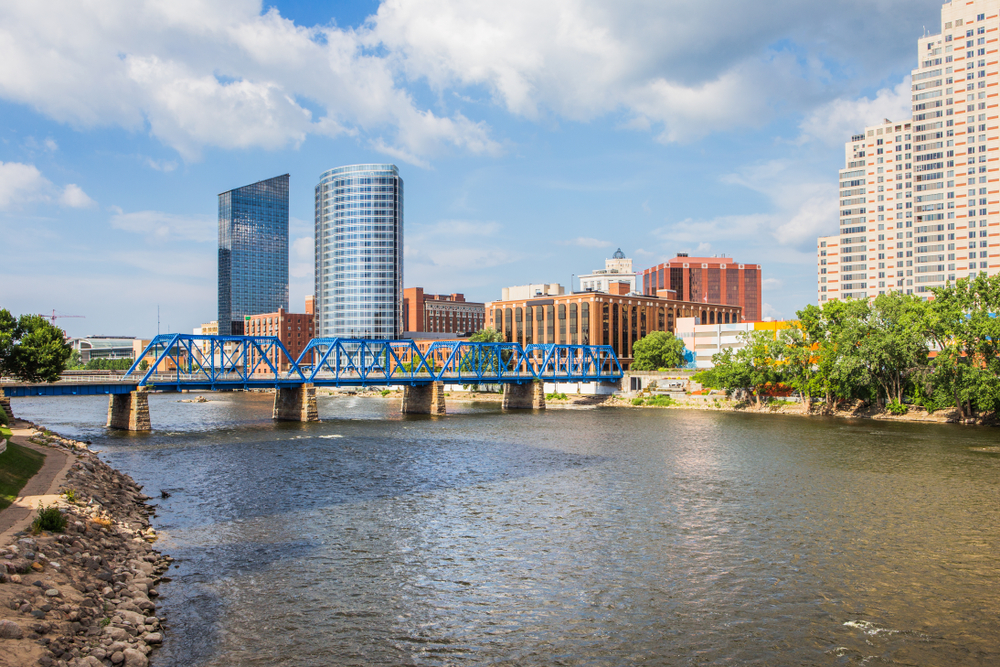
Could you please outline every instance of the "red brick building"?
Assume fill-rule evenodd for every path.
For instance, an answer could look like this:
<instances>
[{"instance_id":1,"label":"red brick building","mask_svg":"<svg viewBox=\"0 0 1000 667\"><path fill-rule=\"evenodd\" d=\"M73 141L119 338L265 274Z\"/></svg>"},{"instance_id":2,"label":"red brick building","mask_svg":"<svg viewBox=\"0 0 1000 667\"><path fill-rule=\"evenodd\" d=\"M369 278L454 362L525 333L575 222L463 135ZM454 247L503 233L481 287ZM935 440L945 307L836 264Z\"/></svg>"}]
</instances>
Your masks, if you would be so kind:
<instances>
[{"instance_id":1,"label":"red brick building","mask_svg":"<svg viewBox=\"0 0 1000 667\"><path fill-rule=\"evenodd\" d=\"M423 288L404 288L403 317L405 332L425 332L463 334L471 334L485 327L485 308L483 303L467 302L463 294L437 295L424 293Z\"/></svg>"},{"instance_id":2,"label":"red brick building","mask_svg":"<svg viewBox=\"0 0 1000 667\"><path fill-rule=\"evenodd\" d=\"M689 257L684 252L666 262L640 272L642 294L654 297L659 290L669 289L675 291L678 300L688 302L740 306L742 310L742 321L760 321L762 313L761 280L761 269L759 264L738 264L730 257Z\"/></svg>"},{"instance_id":3,"label":"red brick building","mask_svg":"<svg viewBox=\"0 0 1000 667\"><path fill-rule=\"evenodd\" d=\"M281 309L277 312L245 316L244 327L245 336L276 336L286 348L294 361L314 336L314 296L307 296L305 300L305 314L288 313ZM288 366L281 354L279 359L271 359L279 362L279 370L287 370Z\"/></svg>"},{"instance_id":4,"label":"red brick building","mask_svg":"<svg viewBox=\"0 0 1000 667\"><path fill-rule=\"evenodd\" d=\"M659 295L648 296L630 293L630 284L611 282L609 293L590 291L487 303L488 325L501 332L506 342L552 344L611 345L626 370L632 362L634 343L653 331L675 332L677 318L698 316L703 322L722 323L736 323L740 321L740 307L721 304L687 302L676 299L673 291L661 290Z\"/></svg>"}]
</instances>

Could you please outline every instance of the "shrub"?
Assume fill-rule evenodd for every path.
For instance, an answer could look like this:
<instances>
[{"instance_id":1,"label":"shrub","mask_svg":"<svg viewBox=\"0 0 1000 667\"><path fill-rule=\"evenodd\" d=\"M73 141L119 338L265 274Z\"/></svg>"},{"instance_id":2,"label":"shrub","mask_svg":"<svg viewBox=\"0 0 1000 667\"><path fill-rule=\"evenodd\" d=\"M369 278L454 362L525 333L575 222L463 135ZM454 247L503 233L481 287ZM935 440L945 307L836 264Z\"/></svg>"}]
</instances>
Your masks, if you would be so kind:
<instances>
[{"instance_id":1,"label":"shrub","mask_svg":"<svg viewBox=\"0 0 1000 667\"><path fill-rule=\"evenodd\" d=\"M645 400L641 397L636 397L631 400L631 404L634 406L640 406L644 404Z\"/></svg>"},{"instance_id":2,"label":"shrub","mask_svg":"<svg viewBox=\"0 0 1000 667\"><path fill-rule=\"evenodd\" d=\"M76 493L74 489L66 489L63 493L69 503L76 503L78 500L76 496Z\"/></svg>"},{"instance_id":3,"label":"shrub","mask_svg":"<svg viewBox=\"0 0 1000 667\"><path fill-rule=\"evenodd\" d=\"M2 408L0 408L0 426L6 426L8 423L8 419L6 413L6 411Z\"/></svg>"},{"instance_id":4,"label":"shrub","mask_svg":"<svg viewBox=\"0 0 1000 667\"><path fill-rule=\"evenodd\" d=\"M902 415L907 413L908 407L897 400L894 399L886 405L886 410L890 413L897 416Z\"/></svg>"},{"instance_id":5,"label":"shrub","mask_svg":"<svg viewBox=\"0 0 1000 667\"><path fill-rule=\"evenodd\" d=\"M68 522L66 518L56 505L46 507L39 503L39 509L38 514L32 524L32 532L36 534L44 531L59 532L63 532Z\"/></svg>"},{"instance_id":6,"label":"shrub","mask_svg":"<svg viewBox=\"0 0 1000 667\"><path fill-rule=\"evenodd\" d=\"M384 397L390 394L391 392L391 390L387 389L385 389L380 392L382 397Z\"/></svg>"},{"instance_id":7,"label":"shrub","mask_svg":"<svg viewBox=\"0 0 1000 667\"><path fill-rule=\"evenodd\" d=\"M668 407L674 405L675 401L671 397L664 395L657 395L647 400L645 404L658 407Z\"/></svg>"},{"instance_id":8,"label":"shrub","mask_svg":"<svg viewBox=\"0 0 1000 667\"><path fill-rule=\"evenodd\" d=\"M550 393L545 396L546 400L568 400L568 396L564 393Z\"/></svg>"}]
</instances>

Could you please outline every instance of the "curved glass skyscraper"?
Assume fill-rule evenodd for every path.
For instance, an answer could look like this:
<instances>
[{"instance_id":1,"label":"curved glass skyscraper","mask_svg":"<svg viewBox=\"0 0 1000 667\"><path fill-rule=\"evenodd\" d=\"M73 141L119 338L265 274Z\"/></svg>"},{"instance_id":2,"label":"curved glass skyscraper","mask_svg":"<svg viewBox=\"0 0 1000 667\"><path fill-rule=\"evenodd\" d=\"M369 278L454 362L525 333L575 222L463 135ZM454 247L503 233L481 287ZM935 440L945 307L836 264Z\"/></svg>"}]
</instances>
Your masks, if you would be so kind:
<instances>
[{"instance_id":1,"label":"curved glass skyscraper","mask_svg":"<svg viewBox=\"0 0 1000 667\"><path fill-rule=\"evenodd\" d=\"M403 183L394 164L363 164L334 168L323 173L315 191L315 267L316 337L348 337L382 339L398 338L402 332L403 272Z\"/></svg>"}]
</instances>

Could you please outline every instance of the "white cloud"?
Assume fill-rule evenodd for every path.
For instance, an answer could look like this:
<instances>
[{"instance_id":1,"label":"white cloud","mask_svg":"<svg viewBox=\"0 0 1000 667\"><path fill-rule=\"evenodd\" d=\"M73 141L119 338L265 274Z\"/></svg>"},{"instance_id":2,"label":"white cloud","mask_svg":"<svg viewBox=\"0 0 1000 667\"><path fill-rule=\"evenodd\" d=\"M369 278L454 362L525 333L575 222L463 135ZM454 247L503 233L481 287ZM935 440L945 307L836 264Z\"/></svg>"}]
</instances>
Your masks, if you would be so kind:
<instances>
[{"instance_id":1,"label":"white cloud","mask_svg":"<svg viewBox=\"0 0 1000 667\"><path fill-rule=\"evenodd\" d=\"M640 0L607 3L596 0L513 0L501 3L469 3L462 0L383 0L376 15L358 29L297 25L257 0L106 0L97 4L58 0L54 3L10 2L0 5L0 98L29 105L54 119L80 127L115 125L148 132L192 160L208 145L227 149L296 147L310 135L355 135L378 151L423 167L444 149L494 156L505 149L487 124L446 106L446 100L480 112L483 105L462 102L488 93L496 104L521 117L541 120L551 115L582 122L613 114L621 126L652 132L663 142L687 140L714 131L763 125L787 108L804 112L873 82L864 65L876 61L892 72L908 61L921 24L936 15L940 0L885 0L876 6L857 0L817 4L808 0L775 0L766 12L743 0L715 0L705 3L668 3ZM871 101L871 112L900 109L898 88ZM803 124L804 133L822 134L822 115L837 113L836 103ZM424 81L437 93L433 111L414 98Z\"/></svg>"},{"instance_id":2,"label":"white cloud","mask_svg":"<svg viewBox=\"0 0 1000 667\"><path fill-rule=\"evenodd\" d=\"M159 241L170 240L182 240L200 242L214 242L217 238L217 219L209 215L182 215L153 211L139 211L131 213L116 213L111 217L110 224L117 229L146 236L150 240Z\"/></svg>"},{"instance_id":3,"label":"white cloud","mask_svg":"<svg viewBox=\"0 0 1000 667\"><path fill-rule=\"evenodd\" d=\"M906 76L895 88L884 88L878 91L874 99L863 97L859 99L839 98L817 108L804 119L800 126L803 139L814 138L833 146L843 145L850 136L863 131L866 126L876 124L885 119L895 120L909 119L911 114L911 88L910 77Z\"/></svg>"},{"instance_id":4,"label":"white cloud","mask_svg":"<svg viewBox=\"0 0 1000 667\"><path fill-rule=\"evenodd\" d=\"M96 202L92 199L76 184L70 184L65 187L59 199L61 205L73 208L88 208L96 206Z\"/></svg>"},{"instance_id":5,"label":"white cloud","mask_svg":"<svg viewBox=\"0 0 1000 667\"><path fill-rule=\"evenodd\" d=\"M53 186L34 165L11 162L0 162L0 209L6 209L12 206L45 198L47 191Z\"/></svg>"},{"instance_id":6,"label":"white cloud","mask_svg":"<svg viewBox=\"0 0 1000 667\"><path fill-rule=\"evenodd\" d=\"M60 192L34 165L14 162L0 162L0 211L32 202L56 202L63 206L74 208L87 208L96 204L77 184L69 184Z\"/></svg>"},{"instance_id":7,"label":"white cloud","mask_svg":"<svg viewBox=\"0 0 1000 667\"><path fill-rule=\"evenodd\" d=\"M473 121L456 112L438 114L419 108L408 93L399 87L390 59L367 48L359 31L297 26L272 9L262 14L259 0L190 0L182 3L124 0L108 0L97 5L64 2L57 9L35 3L5 3L0 10L0 98L31 105L51 118L80 127L116 124L131 129L147 127L150 133L189 159L196 159L203 147L272 149L300 144L310 133L331 136L362 131L383 139L372 144L384 151L422 164L426 156L450 147L474 153L495 153L501 149L484 123Z\"/></svg>"},{"instance_id":8,"label":"white cloud","mask_svg":"<svg viewBox=\"0 0 1000 667\"><path fill-rule=\"evenodd\" d=\"M43 144L48 150L53 152L58 150L58 144L53 138L49 137L44 140Z\"/></svg>"},{"instance_id":9,"label":"white cloud","mask_svg":"<svg viewBox=\"0 0 1000 667\"><path fill-rule=\"evenodd\" d=\"M290 252L290 262L289 273L292 278L311 278L314 274L314 257L315 243L313 237L302 237L296 239L291 243Z\"/></svg>"},{"instance_id":10,"label":"white cloud","mask_svg":"<svg viewBox=\"0 0 1000 667\"><path fill-rule=\"evenodd\" d=\"M572 245L589 248L605 248L612 247L612 242L586 237L578 237L571 240L558 242L561 245Z\"/></svg>"}]
</instances>

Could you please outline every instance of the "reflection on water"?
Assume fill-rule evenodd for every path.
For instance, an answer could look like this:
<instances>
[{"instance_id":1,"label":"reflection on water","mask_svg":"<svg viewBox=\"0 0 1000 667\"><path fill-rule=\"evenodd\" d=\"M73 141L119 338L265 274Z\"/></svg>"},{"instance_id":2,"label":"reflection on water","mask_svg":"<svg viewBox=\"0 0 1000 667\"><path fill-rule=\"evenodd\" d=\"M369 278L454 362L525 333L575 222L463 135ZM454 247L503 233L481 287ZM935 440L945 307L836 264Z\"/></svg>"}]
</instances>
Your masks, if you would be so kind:
<instances>
[{"instance_id":1,"label":"reflection on water","mask_svg":"<svg viewBox=\"0 0 1000 667\"><path fill-rule=\"evenodd\" d=\"M494 404L453 404L447 418L401 417L397 399L320 398L321 424L272 423L270 395L208 394L211 403L179 403L177 395L151 395L152 435L105 432L106 397L14 399L15 412L59 431L91 439L109 462L134 476L152 496L169 489L153 524L166 533L160 547L178 559L173 582L160 587L170 633L154 665L440 665L803 664L998 664L996 632L1000 460L995 430L661 410L551 410L541 413L501 413Z\"/></svg>"}]
</instances>

